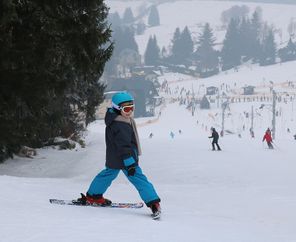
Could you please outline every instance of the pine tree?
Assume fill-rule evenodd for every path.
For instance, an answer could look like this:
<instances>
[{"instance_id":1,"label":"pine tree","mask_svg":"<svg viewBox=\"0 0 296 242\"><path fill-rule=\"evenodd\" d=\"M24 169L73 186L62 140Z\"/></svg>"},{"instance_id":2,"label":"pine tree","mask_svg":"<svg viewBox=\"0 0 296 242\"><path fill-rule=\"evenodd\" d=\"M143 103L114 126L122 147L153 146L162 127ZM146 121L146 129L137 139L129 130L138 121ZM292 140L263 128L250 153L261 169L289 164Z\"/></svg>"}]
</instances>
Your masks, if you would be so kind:
<instances>
[{"instance_id":1,"label":"pine tree","mask_svg":"<svg viewBox=\"0 0 296 242\"><path fill-rule=\"evenodd\" d=\"M189 30L187 26L185 26L185 27L181 34L181 43L183 51L182 50L184 63L185 65L189 64L189 59L191 58L193 51L193 42L190 31Z\"/></svg>"},{"instance_id":2,"label":"pine tree","mask_svg":"<svg viewBox=\"0 0 296 242\"><path fill-rule=\"evenodd\" d=\"M258 62L261 50L261 48L260 43L261 39L260 35L262 31L262 27L261 16L260 18L261 13L258 11L261 9L259 9L255 11L252 16L251 22L249 40L250 38L250 44L251 48L250 49L251 53L250 56L253 60L253 62Z\"/></svg>"},{"instance_id":3,"label":"pine tree","mask_svg":"<svg viewBox=\"0 0 296 242\"><path fill-rule=\"evenodd\" d=\"M154 37L152 37L150 36L146 49L144 57L145 59L145 64L148 65L154 65L154 66L158 65L159 58L159 54L160 50L157 44L156 36L154 34Z\"/></svg>"},{"instance_id":4,"label":"pine tree","mask_svg":"<svg viewBox=\"0 0 296 242\"><path fill-rule=\"evenodd\" d=\"M113 37L112 37L115 44L114 49L114 53L112 54L116 57L118 57L123 50L128 49L134 50L134 51L138 53L138 46L135 40L134 30L128 27L122 28L124 27L122 27L114 29Z\"/></svg>"},{"instance_id":5,"label":"pine tree","mask_svg":"<svg viewBox=\"0 0 296 242\"><path fill-rule=\"evenodd\" d=\"M274 37L274 33L272 29L269 29L269 31L267 35L263 40L262 45L262 52L260 58L260 65L268 65L275 64L277 51L276 45Z\"/></svg>"},{"instance_id":6,"label":"pine tree","mask_svg":"<svg viewBox=\"0 0 296 242\"><path fill-rule=\"evenodd\" d=\"M247 61L253 57L253 49L251 49L255 46L252 46L253 41L252 36L251 28L251 24L248 18L243 18L240 24L239 31L239 42L241 46L241 49L242 61Z\"/></svg>"},{"instance_id":7,"label":"pine tree","mask_svg":"<svg viewBox=\"0 0 296 242\"><path fill-rule=\"evenodd\" d=\"M73 2L69 1L59 2L39 2L27 0L14 2L6 1L1 3L1 8L3 12L0 28L0 71L1 75L0 90L0 160L16 151L22 145L39 147L49 139L56 136L77 133L79 125L78 113L84 113L83 123L87 123L93 119L94 107L101 101L104 87L97 82L102 73L105 64L112 52L112 45L109 41L111 32L106 23L108 9L102 1Z\"/></svg>"},{"instance_id":8,"label":"pine tree","mask_svg":"<svg viewBox=\"0 0 296 242\"><path fill-rule=\"evenodd\" d=\"M151 5L150 15L149 13L148 21L148 25L153 26L151 27L155 26L159 26L160 24L160 20L158 11L156 6L154 4L152 7Z\"/></svg>"},{"instance_id":9,"label":"pine tree","mask_svg":"<svg viewBox=\"0 0 296 242\"><path fill-rule=\"evenodd\" d=\"M241 56L241 52L239 38L239 30L238 32L239 26L239 20L237 19L232 19L229 24L225 38L223 42L223 47L221 52L222 62L222 70L227 70L237 66L240 65L241 61L240 62Z\"/></svg>"},{"instance_id":10,"label":"pine tree","mask_svg":"<svg viewBox=\"0 0 296 242\"><path fill-rule=\"evenodd\" d=\"M171 60L173 63L180 64L181 62L182 51L181 38L181 33L179 28L176 28L172 41Z\"/></svg>"},{"instance_id":11,"label":"pine tree","mask_svg":"<svg viewBox=\"0 0 296 242\"><path fill-rule=\"evenodd\" d=\"M278 54L282 62L291 61L296 60L296 44L294 43L293 42L291 36L289 40L289 41L286 47L282 48L278 51Z\"/></svg>"},{"instance_id":12,"label":"pine tree","mask_svg":"<svg viewBox=\"0 0 296 242\"><path fill-rule=\"evenodd\" d=\"M190 32L189 31L187 25L182 32L183 33L181 33L179 28L176 28L172 42L172 54L171 59L173 63L178 64L182 64L186 65L189 63L189 59L190 59L193 52L193 43Z\"/></svg>"},{"instance_id":13,"label":"pine tree","mask_svg":"<svg viewBox=\"0 0 296 242\"><path fill-rule=\"evenodd\" d=\"M131 8L126 8L123 15L122 22L126 24L129 24L133 22L134 20L134 16L132 11Z\"/></svg>"},{"instance_id":14,"label":"pine tree","mask_svg":"<svg viewBox=\"0 0 296 242\"><path fill-rule=\"evenodd\" d=\"M215 40L212 29L210 27L209 23L206 23L204 27L203 31L200 35L199 33L198 42L198 47L194 54L194 57L197 62L197 70L202 73L205 72L205 73L211 71L216 70L217 72L218 68L218 57L217 53L213 48Z\"/></svg>"}]
</instances>

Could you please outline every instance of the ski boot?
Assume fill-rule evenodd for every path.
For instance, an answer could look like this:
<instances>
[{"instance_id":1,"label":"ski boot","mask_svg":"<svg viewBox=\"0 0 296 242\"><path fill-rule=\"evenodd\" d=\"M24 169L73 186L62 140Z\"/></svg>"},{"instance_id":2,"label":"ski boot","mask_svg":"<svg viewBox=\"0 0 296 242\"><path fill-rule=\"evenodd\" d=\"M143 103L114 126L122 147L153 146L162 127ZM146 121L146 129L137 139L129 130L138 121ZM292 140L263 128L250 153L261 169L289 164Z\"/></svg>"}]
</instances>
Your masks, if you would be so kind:
<instances>
[{"instance_id":1,"label":"ski boot","mask_svg":"<svg viewBox=\"0 0 296 242\"><path fill-rule=\"evenodd\" d=\"M152 211L152 215L151 215L153 219L159 219L161 214L161 210L160 203L158 202L154 202L156 203L153 203L150 207Z\"/></svg>"},{"instance_id":2,"label":"ski boot","mask_svg":"<svg viewBox=\"0 0 296 242\"><path fill-rule=\"evenodd\" d=\"M77 202L82 204L83 205L89 204L90 205L106 207L104 206L110 206L112 202L108 199L105 198L101 195L89 195L88 193L85 195L81 193L81 198L77 199Z\"/></svg>"}]
</instances>

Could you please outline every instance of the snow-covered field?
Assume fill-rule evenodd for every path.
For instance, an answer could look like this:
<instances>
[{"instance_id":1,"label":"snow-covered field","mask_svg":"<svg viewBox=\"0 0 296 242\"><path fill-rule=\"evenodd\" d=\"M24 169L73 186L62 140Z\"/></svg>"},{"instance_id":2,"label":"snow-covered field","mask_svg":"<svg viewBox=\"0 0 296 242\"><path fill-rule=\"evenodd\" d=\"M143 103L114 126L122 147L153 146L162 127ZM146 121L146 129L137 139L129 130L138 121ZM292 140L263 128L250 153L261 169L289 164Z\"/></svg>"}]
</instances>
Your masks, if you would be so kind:
<instances>
[{"instance_id":1,"label":"snow-covered field","mask_svg":"<svg viewBox=\"0 0 296 242\"><path fill-rule=\"evenodd\" d=\"M223 152L212 152L208 137L210 133L204 128L213 125L219 130L220 116L221 110L214 107L208 111L198 111L194 116L184 107L175 102L171 103L171 97L177 97L174 93L170 95L161 93L166 99L166 106L157 122L148 123L142 118L137 120L143 151L141 166L154 185L162 199L163 215L161 221L154 221L149 217L150 211L146 207L138 210L61 206L53 205L48 202L48 198L61 198L70 199L78 197L80 192L85 192L96 173L104 167L104 125L102 121L96 121L89 126L86 138L87 148L74 151L59 151L51 148L38 150L38 156L33 159L15 158L0 165L0 189L2 194L0 200L0 214L1 220L0 241L7 242L27 241L31 242L72 241L150 241L255 242L294 242L296 238L296 192L295 188L296 180L295 147L296 143L291 134L284 131L280 127L289 120L281 117L277 118L278 137L275 150L268 150L261 140L266 127L270 126L270 116L267 111L260 116L254 116L255 138L251 138L248 132L249 122L246 118L239 121L226 118L226 129L245 124L247 129L242 132L242 139L236 134L223 136L220 141ZM140 201L136 191L123 175L119 175L105 195L114 201ZM174 83L175 75L166 74L172 90L178 85L188 89L196 80ZM237 103L231 110L232 114L242 112L252 103ZM239 72L229 78L233 81L240 76ZM219 114L214 122L210 112ZM216 83L214 78L208 78L208 83ZM175 134L174 140L169 135L172 130ZM287 105L284 111L289 112L291 106ZM151 131L154 135L152 139L148 138ZM180 128L182 133L177 133Z\"/></svg>"},{"instance_id":2,"label":"snow-covered field","mask_svg":"<svg viewBox=\"0 0 296 242\"><path fill-rule=\"evenodd\" d=\"M196 79L179 74L167 73L159 78L160 82L168 81L171 94L160 92L167 102L159 118L143 118L137 119L143 152L140 162L144 172L154 185L162 200L162 217L160 221L153 221L150 217L150 210L145 207L137 210L84 207L58 206L48 203L49 198L73 199L78 197L80 192L86 192L94 176L105 166L104 121L97 121L89 125L86 135L86 148L72 151L61 151L51 148L38 150L38 155L33 159L16 157L0 165L0 219L0 242L50 242L54 241L69 242L93 241L182 242L296 242L296 175L295 151L296 141L292 138L296 131L295 122L296 118L295 105L295 88L289 87L284 83L291 80L295 86L295 62L267 67L246 66L240 68L239 72L229 71L210 78ZM225 128L234 132L220 139L221 152L211 152L209 127L214 126L220 131L221 127L221 109L215 101L209 110L199 110L192 116L191 112L177 102L173 102L171 98L177 98L182 87L201 95L205 88L212 85L219 86L228 84L236 96L244 85L254 85L263 95L272 86L280 93L286 92L287 102L277 102L277 109L281 115L276 118L276 137L274 150L268 150L262 139L265 129L271 126L271 111L267 108L259 109L261 101L232 103L226 115ZM115 202L131 202L140 201L137 192L122 174L112 184L105 196ZM280 17L289 19L294 6L278 5L274 8L267 4L269 11L287 11ZM249 133L250 117L243 116L244 112L250 112L252 104L255 112L254 119L255 138L251 138ZM169 136L171 131L175 133L174 139ZM174 3L166 3L167 10ZM265 101L266 108L272 102ZM150 132L154 134L153 138L149 139ZM168 42L170 38L167 34L165 38ZM187 2L189 6L195 2ZM164 9L161 4L159 10ZM155 122L146 122L155 119ZM195 12L200 17L201 13Z\"/></svg>"}]
</instances>

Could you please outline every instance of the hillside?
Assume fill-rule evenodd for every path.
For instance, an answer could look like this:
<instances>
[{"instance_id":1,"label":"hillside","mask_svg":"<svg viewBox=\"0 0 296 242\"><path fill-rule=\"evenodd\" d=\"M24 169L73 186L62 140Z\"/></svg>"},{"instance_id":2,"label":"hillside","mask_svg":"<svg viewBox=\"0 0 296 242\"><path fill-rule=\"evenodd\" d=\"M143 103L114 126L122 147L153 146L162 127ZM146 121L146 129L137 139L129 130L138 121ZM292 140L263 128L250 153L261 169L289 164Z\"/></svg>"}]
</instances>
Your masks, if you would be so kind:
<instances>
[{"instance_id":1,"label":"hillside","mask_svg":"<svg viewBox=\"0 0 296 242\"><path fill-rule=\"evenodd\" d=\"M170 45L175 30L178 26L181 30L187 25L195 40L197 38L204 23L208 22L214 30L217 45L217 49L219 49L225 35L225 30L221 28L221 13L235 5L247 5L250 10L250 14L259 6L263 12L263 20L274 26L278 31L276 34L278 45L288 42L289 36L287 29L291 19L295 17L296 6L262 3L219 1L175 1L173 2L167 2L158 4L158 9L160 17L160 26L149 28L146 30L144 35L136 36L136 40L138 44L140 54L143 55L144 53L150 36L155 35L160 49L163 47L168 48ZM120 15L122 17L124 11L127 7L131 8L136 17L140 9L151 5L151 1L111 1L107 1L107 4L110 8L110 13L117 11ZM147 22L147 16L143 19L146 24Z\"/></svg>"},{"instance_id":2,"label":"hillside","mask_svg":"<svg viewBox=\"0 0 296 242\"><path fill-rule=\"evenodd\" d=\"M296 4L294 0L239 0L242 2L249 2L264 3L269 3L284 4ZM234 0L228 0L231 1L236 1Z\"/></svg>"}]
</instances>

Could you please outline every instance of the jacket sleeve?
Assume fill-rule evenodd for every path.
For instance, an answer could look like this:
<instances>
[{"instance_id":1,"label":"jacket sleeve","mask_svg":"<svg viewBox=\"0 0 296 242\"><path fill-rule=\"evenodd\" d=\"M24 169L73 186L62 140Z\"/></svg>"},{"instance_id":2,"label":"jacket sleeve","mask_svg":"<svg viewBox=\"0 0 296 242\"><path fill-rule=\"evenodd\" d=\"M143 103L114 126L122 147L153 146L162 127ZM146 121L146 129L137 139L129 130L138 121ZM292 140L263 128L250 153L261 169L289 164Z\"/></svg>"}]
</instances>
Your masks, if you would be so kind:
<instances>
[{"instance_id":1,"label":"jacket sleeve","mask_svg":"<svg viewBox=\"0 0 296 242\"><path fill-rule=\"evenodd\" d=\"M130 125L118 122L119 123L115 125L114 130L114 142L116 146L119 153L120 158L123 160L124 166L129 166L135 163L135 160L133 156L132 145L131 146L132 139L132 135L133 133L132 128Z\"/></svg>"}]
</instances>

